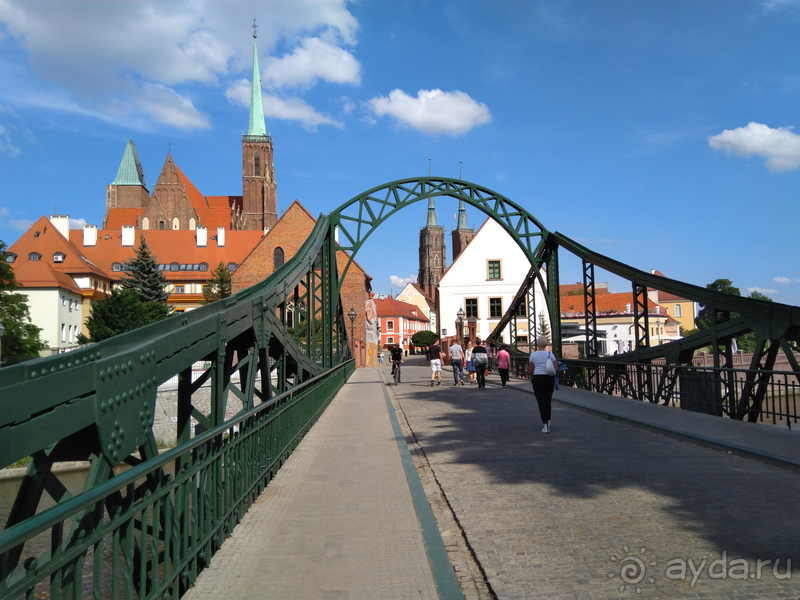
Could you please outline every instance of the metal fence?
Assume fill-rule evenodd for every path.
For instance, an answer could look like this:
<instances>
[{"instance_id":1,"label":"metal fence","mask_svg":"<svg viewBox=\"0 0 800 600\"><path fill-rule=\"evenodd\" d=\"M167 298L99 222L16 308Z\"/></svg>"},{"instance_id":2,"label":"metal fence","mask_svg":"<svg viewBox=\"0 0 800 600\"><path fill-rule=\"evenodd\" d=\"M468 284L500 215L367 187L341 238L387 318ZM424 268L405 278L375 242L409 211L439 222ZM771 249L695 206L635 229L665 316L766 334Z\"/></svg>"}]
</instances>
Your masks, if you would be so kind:
<instances>
[{"instance_id":1,"label":"metal fence","mask_svg":"<svg viewBox=\"0 0 800 600\"><path fill-rule=\"evenodd\" d=\"M0 533L0 562L3 567L0 597L46 597L142 598L179 597L193 582L242 517L355 369L351 360L244 413L178 447L133 468L92 489ZM123 500L113 514L104 514L107 501L113 497ZM28 555L15 570L8 572L11 555ZM69 537L74 527L79 531L74 543L66 547L61 542Z\"/></svg>"},{"instance_id":2,"label":"metal fence","mask_svg":"<svg viewBox=\"0 0 800 600\"><path fill-rule=\"evenodd\" d=\"M800 382L793 371L759 371L737 368L719 368L690 365L631 363L626 364L587 359L573 360L562 360L568 369L559 373L560 384L612 395L640 400L722 417L772 424L791 428L797 425L800 414ZM513 357L511 372L518 377L527 377L527 357Z\"/></svg>"}]
</instances>

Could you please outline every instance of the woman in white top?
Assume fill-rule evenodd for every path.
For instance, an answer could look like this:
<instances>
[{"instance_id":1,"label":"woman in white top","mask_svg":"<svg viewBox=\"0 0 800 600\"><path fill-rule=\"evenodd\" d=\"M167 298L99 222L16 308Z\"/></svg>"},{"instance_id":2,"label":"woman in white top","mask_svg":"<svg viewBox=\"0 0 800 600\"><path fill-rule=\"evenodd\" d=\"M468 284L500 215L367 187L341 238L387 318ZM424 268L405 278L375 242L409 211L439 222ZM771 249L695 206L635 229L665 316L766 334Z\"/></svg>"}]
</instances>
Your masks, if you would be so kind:
<instances>
[{"instance_id":1,"label":"woman in white top","mask_svg":"<svg viewBox=\"0 0 800 600\"><path fill-rule=\"evenodd\" d=\"M550 434L551 403L554 387L555 377L547 372L547 361L552 361L556 374L558 370L558 365L556 357L546 349L548 341L546 337L540 336L536 339L537 351L530 354L528 372L537 401L543 425L542 433Z\"/></svg>"}]
</instances>

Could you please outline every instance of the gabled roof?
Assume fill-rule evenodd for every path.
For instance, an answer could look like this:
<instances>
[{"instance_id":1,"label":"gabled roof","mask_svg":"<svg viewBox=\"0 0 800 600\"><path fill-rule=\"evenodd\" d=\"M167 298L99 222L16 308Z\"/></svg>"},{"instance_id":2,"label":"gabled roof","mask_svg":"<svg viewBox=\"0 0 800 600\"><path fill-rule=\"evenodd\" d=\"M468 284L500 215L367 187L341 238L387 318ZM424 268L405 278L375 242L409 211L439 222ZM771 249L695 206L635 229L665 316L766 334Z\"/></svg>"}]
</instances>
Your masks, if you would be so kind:
<instances>
[{"instance_id":1,"label":"gabled roof","mask_svg":"<svg viewBox=\"0 0 800 600\"><path fill-rule=\"evenodd\" d=\"M378 317L401 317L428 323L429 319L414 305L389 298L382 300L378 299L374 301L376 305L377 313Z\"/></svg>"},{"instance_id":2,"label":"gabled roof","mask_svg":"<svg viewBox=\"0 0 800 600\"><path fill-rule=\"evenodd\" d=\"M225 231L225 247L218 247L217 241L209 239L217 232L208 233L207 246L197 248L196 231L186 230L136 230L135 247L123 247L121 243L121 230L98 230L96 246L83 246L83 232L75 229L69 233L71 239L77 248L102 269L115 279L119 279L122 273L113 271L113 262L123 264L135 256L135 249L139 244L139 234L143 234L152 253L160 264L197 265L205 262L208 266L208 271L164 271L167 281L205 281L210 279L210 273L219 262L241 264L244 258L263 236L261 231Z\"/></svg>"},{"instance_id":3,"label":"gabled roof","mask_svg":"<svg viewBox=\"0 0 800 600\"><path fill-rule=\"evenodd\" d=\"M410 282L410 285L421 295L422 295L425 300L428 304L430 308L434 308L435 304L434 300L427 296L424 291L419 285L418 283L414 282Z\"/></svg>"},{"instance_id":4,"label":"gabled roof","mask_svg":"<svg viewBox=\"0 0 800 600\"><path fill-rule=\"evenodd\" d=\"M447 274L460 259L465 256L470 246L468 245L459 255L455 257L453 261L443 272L439 280L440 284ZM473 237L473 244L475 239L484 227L489 221L492 217L487 217L475 233Z\"/></svg>"},{"instance_id":5,"label":"gabled roof","mask_svg":"<svg viewBox=\"0 0 800 600\"><path fill-rule=\"evenodd\" d=\"M188 198L194 209L203 208L208 208L208 204L205 197L199 191L190 180L173 161L171 155L168 155L167 162L171 162L184 186Z\"/></svg>"},{"instance_id":6,"label":"gabled roof","mask_svg":"<svg viewBox=\"0 0 800 600\"><path fill-rule=\"evenodd\" d=\"M28 289L55 288L65 289L77 294L81 294L80 288L69 275L54 270L48 262L43 260L34 262L26 260L18 264L14 263L14 272L17 282L21 288Z\"/></svg>"},{"instance_id":7,"label":"gabled roof","mask_svg":"<svg viewBox=\"0 0 800 600\"><path fill-rule=\"evenodd\" d=\"M127 143L117 175L111 185L129 185L146 187L143 170L136 151L134 143L129 139Z\"/></svg>"},{"instance_id":8,"label":"gabled roof","mask_svg":"<svg viewBox=\"0 0 800 600\"><path fill-rule=\"evenodd\" d=\"M55 271L73 276L91 274L109 279L108 274L91 261L79 248L61 234L58 229L43 215L7 250L18 256L13 266L15 274L19 265L26 262L47 262ZM40 261L29 261L29 255L34 252L41 255ZM62 262L55 262L54 256L57 252L64 255ZM74 230L82 237L83 232L79 230Z\"/></svg>"},{"instance_id":9,"label":"gabled roof","mask_svg":"<svg viewBox=\"0 0 800 600\"><path fill-rule=\"evenodd\" d=\"M634 303L632 293L604 293L606 294L595 294L595 311L597 315L629 314L633 314ZM561 316L576 315L581 315L585 314L584 295L561 295L560 300ZM649 314L656 314L656 308L661 305L648 302ZM660 315L666 316L662 308Z\"/></svg>"}]
</instances>

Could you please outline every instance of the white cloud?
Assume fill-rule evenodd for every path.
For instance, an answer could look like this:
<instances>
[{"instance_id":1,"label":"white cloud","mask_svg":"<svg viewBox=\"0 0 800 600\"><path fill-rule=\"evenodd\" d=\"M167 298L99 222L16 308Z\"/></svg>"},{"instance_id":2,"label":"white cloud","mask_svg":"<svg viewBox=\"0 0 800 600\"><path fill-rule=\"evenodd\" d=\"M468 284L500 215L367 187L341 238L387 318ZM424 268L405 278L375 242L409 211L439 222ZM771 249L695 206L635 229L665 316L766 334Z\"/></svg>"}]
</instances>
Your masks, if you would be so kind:
<instances>
[{"instance_id":1,"label":"white cloud","mask_svg":"<svg viewBox=\"0 0 800 600\"><path fill-rule=\"evenodd\" d=\"M10 136L4 126L0 125L0 153L13 157L17 157L21 151L12 141Z\"/></svg>"},{"instance_id":2,"label":"white cloud","mask_svg":"<svg viewBox=\"0 0 800 600\"><path fill-rule=\"evenodd\" d=\"M69 218L69 229L83 229L86 224L87 226L87 221L82 218Z\"/></svg>"},{"instance_id":3,"label":"white cloud","mask_svg":"<svg viewBox=\"0 0 800 600\"><path fill-rule=\"evenodd\" d=\"M342 123L318 112L303 100L296 97L284 98L262 93L263 108L265 117L271 117L286 120L293 120L301 122L305 127L313 130L319 125L329 125L342 128ZM227 99L232 103L249 107L251 84L247 79L240 79L228 88L225 93Z\"/></svg>"},{"instance_id":4,"label":"white cloud","mask_svg":"<svg viewBox=\"0 0 800 600\"><path fill-rule=\"evenodd\" d=\"M776 290L757 287L747 287L748 291L752 294L754 292L758 292L765 295L769 295L771 294L773 295L778 293L778 291Z\"/></svg>"},{"instance_id":5,"label":"white cloud","mask_svg":"<svg viewBox=\"0 0 800 600\"><path fill-rule=\"evenodd\" d=\"M8 208L6 207L0 207L0 216L8 216L9 212Z\"/></svg>"},{"instance_id":6,"label":"white cloud","mask_svg":"<svg viewBox=\"0 0 800 600\"><path fill-rule=\"evenodd\" d=\"M416 98L411 97L401 90L395 88L387 97L379 96L368 101L368 107L378 116L390 115L394 117L401 123L430 135L446 134L455 137L468 131L476 126L491 121L491 115L485 104L476 101L462 91L444 92L438 89L430 90L419 90Z\"/></svg>"},{"instance_id":7,"label":"white cloud","mask_svg":"<svg viewBox=\"0 0 800 600\"><path fill-rule=\"evenodd\" d=\"M263 69L262 84L272 88L295 87L310 87L319 79L336 83L360 84L360 63L347 51L330 42L317 37L308 37L292 53L281 58L271 58Z\"/></svg>"},{"instance_id":8,"label":"white cloud","mask_svg":"<svg viewBox=\"0 0 800 600\"><path fill-rule=\"evenodd\" d=\"M32 226L34 222L30 220L21 219L19 220L14 220L8 221L9 225L18 230L26 231Z\"/></svg>"},{"instance_id":9,"label":"white cloud","mask_svg":"<svg viewBox=\"0 0 800 600\"><path fill-rule=\"evenodd\" d=\"M183 129L207 128L211 126L201 107L195 106L182 85L227 86L232 75L250 70L253 40L245 25L259 16L258 43L260 55L269 54L281 40L304 40L294 53L276 63L296 70L294 82L309 85L319 79L334 81L358 81L359 62L336 44L355 44L358 24L343 0L275 3L170 1L108 2L23 2L3 1L3 22L6 29L28 53L23 62L4 61L0 99L16 106L41 106L42 95L49 95L55 108L141 129L151 128L153 123L167 123ZM313 63L300 68L303 58Z\"/></svg>"},{"instance_id":10,"label":"white cloud","mask_svg":"<svg viewBox=\"0 0 800 600\"><path fill-rule=\"evenodd\" d=\"M779 284L786 285L791 283L791 279L786 277L784 277L778 276L780 277L775 277L773 280L774 282Z\"/></svg>"},{"instance_id":11,"label":"white cloud","mask_svg":"<svg viewBox=\"0 0 800 600\"><path fill-rule=\"evenodd\" d=\"M394 275L390 275L389 282L392 287L404 288L408 283L417 283L417 276L418 275L414 274L408 277L402 278Z\"/></svg>"},{"instance_id":12,"label":"white cloud","mask_svg":"<svg viewBox=\"0 0 800 600\"><path fill-rule=\"evenodd\" d=\"M800 166L800 136L791 132L792 127L773 129L763 124L752 122L745 127L741 127L733 130L725 130L720 134L709 137L709 145L712 149L725 151L727 155L734 154L746 157L757 155L767 159L766 166L772 172L778 172L792 170Z\"/></svg>"}]
</instances>

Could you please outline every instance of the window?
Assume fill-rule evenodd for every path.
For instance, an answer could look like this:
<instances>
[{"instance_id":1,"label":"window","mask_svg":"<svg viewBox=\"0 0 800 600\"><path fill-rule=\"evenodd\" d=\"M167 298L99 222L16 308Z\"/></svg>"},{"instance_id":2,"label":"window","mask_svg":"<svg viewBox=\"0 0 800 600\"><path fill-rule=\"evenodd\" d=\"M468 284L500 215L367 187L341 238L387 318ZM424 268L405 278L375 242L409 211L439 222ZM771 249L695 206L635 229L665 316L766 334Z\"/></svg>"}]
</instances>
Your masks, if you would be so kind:
<instances>
[{"instance_id":1,"label":"window","mask_svg":"<svg viewBox=\"0 0 800 600\"><path fill-rule=\"evenodd\" d=\"M66 342L66 326L63 322L61 325L61 340L62 342Z\"/></svg>"},{"instance_id":2,"label":"window","mask_svg":"<svg viewBox=\"0 0 800 600\"><path fill-rule=\"evenodd\" d=\"M503 314L502 305L502 298L489 298L489 306L490 318L501 318Z\"/></svg>"},{"instance_id":3,"label":"window","mask_svg":"<svg viewBox=\"0 0 800 600\"><path fill-rule=\"evenodd\" d=\"M169 265L169 270L174 271L178 271L180 266L178 263L174 262Z\"/></svg>"},{"instance_id":4,"label":"window","mask_svg":"<svg viewBox=\"0 0 800 600\"><path fill-rule=\"evenodd\" d=\"M165 228L165 223L162 219L162 221L159 221L159 230L164 230Z\"/></svg>"},{"instance_id":5,"label":"window","mask_svg":"<svg viewBox=\"0 0 800 600\"><path fill-rule=\"evenodd\" d=\"M681 305L679 304L675 304L674 307L674 315L676 318L680 318L682 316L682 312Z\"/></svg>"},{"instance_id":6,"label":"window","mask_svg":"<svg viewBox=\"0 0 800 600\"><path fill-rule=\"evenodd\" d=\"M284 263L284 250L280 247L276 247L273 254L274 270L276 270L281 267Z\"/></svg>"},{"instance_id":7,"label":"window","mask_svg":"<svg viewBox=\"0 0 800 600\"><path fill-rule=\"evenodd\" d=\"M394 322L391 320L387 320L387 331L394 331Z\"/></svg>"},{"instance_id":8,"label":"window","mask_svg":"<svg viewBox=\"0 0 800 600\"><path fill-rule=\"evenodd\" d=\"M65 254L60 252L56 252L53 256L53 261L56 263L63 263L65 258Z\"/></svg>"},{"instance_id":9,"label":"window","mask_svg":"<svg viewBox=\"0 0 800 600\"><path fill-rule=\"evenodd\" d=\"M523 301L517 306L516 315L518 317L523 317L523 318L527 317L527 304L525 299L523 299Z\"/></svg>"},{"instance_id":10,"label":"window","mask_svg":"<svg viewBox=\"0 0 800 600\"><path fill-rule=\"evenodd\" d=\"M466 298L465 301L465 314L466 318L478 318L478 302L477 298Z\"/></svg>"},{"instance_id":11,"label":"window","mask_svg":"<svg viewBox=\"0 0 800 600\"><path fill-rule=\"evenodd\" d=\"M230 272L234 272L237 267L236 263L232 262L230 262L229 264L228 262L227 268Z\"/></svg>"},{"instance_id":12,"label":"window","mask_svg":"<svg viewBox=\"0 0 800 600\"><path fill-rule=\"evenodd\" d=\"M30 261L40 261L42 256L42 255L36 252L31 252L28 257Z\"/></svg>"},{"instance_id":13,"label":"window","mask_svg":"<svg viewBox=\"0 0 800 600\"><path fill-rule=\"evenodd\" d=\"M7 253L6 256L6 262L9 263L14 263L17 255L13 253Z\"/></svg>"},{"instance_id":14,"label":"window","mask_svg":"<svg viewBox=\"0 0 800 600\"><path fill-rule=\"evenodd\" d=\"M254 171L253 175L257 177L258 176L260 175L260 158L259 153L257 150L254 155Z\"/></svg>"},{"instance_id":15,"label":"window","mask_svg":"<svg viewBox=\"0 0 800 600\"><path fill-rule=\"evenodd\" d=\"M173 294L174 293L178 294L179 292L180 294L184 293L184 285L175 285Z\"/></svg>"},{"instance_id":16,"label":"window","mask_svg":"<svg viewBox=\"0 0 800 600\"><path fill-rule=\"evenodd\" d=\"M66 306L66 297L62 295L61 298L62 302L62 306Z\"/></svg>"},{"instance_id":17,"label":"window","mask_svg":"<svg viewBox=\"0 0 800 600\"><path fill-rule=\"evenodd\" d=\"M202 292L204 295L211 292L211 286L207 284L204 284L202 287Z\"/></svg>"},{"instance_id":18,"label":"window","mask_svg":"<svg viewBox=\"0 0 800 600\"><path fill-rule=\"evenodd\" d=\"M208 270L208 264L206 263L200 263L199 266L199 270L203 272L209 271Z\"/></svg>"},{"instance_id":19,"label":"window","mask_svg":"<svg viewBox=\"0 0 800 600\"><path fill-rule=\"evenodd\" d=\"M121 271L122 269L122 264L118 262L114 262L113 264L112 262L112 271L117 272Z\"/></svg>"},{"instance_id":20,"label":"window","mask_svg":"<svg viewBox=\"0 0 800 600\"><path fill-rule=\"evenodd\" d=\"M487 278L490 280L497 280L501 279L501 260L488 260L487 263Z\"/></svg>"},{"instance_id":21,"label":"window","mask_svg":"<svg viewBox=\"0 0 800 600\"><path fill-rule=\"evenodd\" d=\"M394 342L394 338L392 337L387 337L387 344L393 344Z\"/></svg>"}]
</instances>

